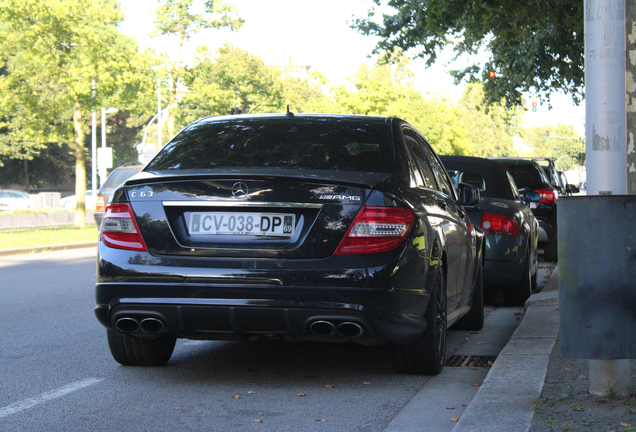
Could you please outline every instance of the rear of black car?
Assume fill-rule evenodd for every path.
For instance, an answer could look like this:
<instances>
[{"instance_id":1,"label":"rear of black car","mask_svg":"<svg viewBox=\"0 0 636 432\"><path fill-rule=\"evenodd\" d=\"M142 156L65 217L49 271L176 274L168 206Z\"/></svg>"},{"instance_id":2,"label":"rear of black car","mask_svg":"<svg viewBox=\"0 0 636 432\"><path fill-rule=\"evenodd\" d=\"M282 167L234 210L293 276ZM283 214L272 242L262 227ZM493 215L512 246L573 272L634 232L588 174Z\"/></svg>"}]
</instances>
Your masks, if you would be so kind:
<instances>
[{"instance_id":1,"label":"rear of black car","mask_svg":"<svg viewBox=\"0 0 636 432\"><path fill-rule=\"evenodd\" d=\"M136 336L135 344L165 336L198 339L236 339L258 334L350 340L368 344L390 341L408 343L420 336L425 326L423 317L429 295L422 289L430 282L429 259L407 240L415 230L421 236L422 230L407 202L394 193L396 170L394 144L396 129L391 118L273 115L206 119L189 126L169 143L141 173L114 192L103 221L99 246L96 314L101 323L111 330ZM117 360L126 365L125 343L118 347L114 338L110 348ZM159 346L155 355L162 356Z\"/></svg>"},{"instance_id":2,"label":"rear of black car","mask_svg":"<svg viewBox=\"0 0 636 432\"><path fill-rule=\"evenodd\" d=\"M544 257L546 261L558 261L557 250L557 202L559 194L558 190L554 187L540 164L536 161L531 159L515 158L492 158L504 164L513 177L518 187L522 190L530 190L536 192L540 195L539 201L530 203L533 214L538 219L540 228L539 233L539 241L544 249Z\"/></svg>"}]
</instances>

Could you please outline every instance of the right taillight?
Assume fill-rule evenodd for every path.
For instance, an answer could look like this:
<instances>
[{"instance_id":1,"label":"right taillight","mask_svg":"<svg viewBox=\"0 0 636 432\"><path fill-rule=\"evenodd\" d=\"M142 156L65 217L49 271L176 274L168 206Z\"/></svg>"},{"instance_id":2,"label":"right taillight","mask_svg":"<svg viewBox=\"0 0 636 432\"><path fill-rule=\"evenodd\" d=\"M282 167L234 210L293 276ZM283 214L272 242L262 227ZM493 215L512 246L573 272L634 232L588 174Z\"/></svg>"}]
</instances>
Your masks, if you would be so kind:
<instances>
[{"instance_id":1,"label":"right taillight","mask_svg":"<svg viewBox=\"0 0 636 432\"><path fill-rule=\"evenodd\" d=\"M106 212L105 199L104 195L98 195L96 202L96 212Z\"/></svg>"},{"instance_id":2,"label":"right taillight","mask_svg":"<svg viewBox=\"0 0 636 432\"><path fill-rule=\"evenodd\" d=\"M498 214L484 213L482 217L481 229L485 234L511 236L519 236L519 224L511 218Z\"/></svg>"},{"instance_id":3,"label":"right taillight","mask_svg":"<svg viewBox=\"0 0 636 432\"><path fill-rule=\"evenodd\" d=\"M548 204L556 204L557 200L557 195L555 191L551 189L535 189L534 191L540 194L541 198L540 197L539 203Z\"/></svg>"},{"instance_id":4,"label":"right taillight","mask_svg":"<svg viewBox=\"0 0 636 432\"><path fill-rule=\"evenodd\" d=\"M334 254L360 254L385 252L395 249L403 242L413 226L414 217L411 211L405 208L369 206L363 206L356 217Z\"/></svg>"},{"instance_id":5,"label":"right taillight","mask_svg":"<svg viewBox=\"0 0 636 432\"><path fill-rule=\"evenodd\" d=\"M101 224L101 232L102 240L106 246L113 248L137 251L147 251L147 248L141 235L130 204L128 203L115 203L107 206L106 211Z\"/></svg>"}]
</instances>

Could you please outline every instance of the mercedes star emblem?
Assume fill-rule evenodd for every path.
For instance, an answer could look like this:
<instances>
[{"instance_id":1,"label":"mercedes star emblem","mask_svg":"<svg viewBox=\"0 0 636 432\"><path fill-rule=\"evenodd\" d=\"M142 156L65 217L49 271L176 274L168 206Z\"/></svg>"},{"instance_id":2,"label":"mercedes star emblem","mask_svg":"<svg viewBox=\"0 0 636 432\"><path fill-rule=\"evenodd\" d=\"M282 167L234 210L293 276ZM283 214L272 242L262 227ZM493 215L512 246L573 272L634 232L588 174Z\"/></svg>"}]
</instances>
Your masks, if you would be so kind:
<instances>
[{"instance_id":1,"label":"mercedes star emblem","mask_svg":"<svg viewBox=\"0 0 636 432\"><path fill-rule=\"evenodd\" d=\"M232 193L233 197L238 198L246 198L248 194L248 188L246 184L241 182L238 182L233 185L232 189Z\"/></svg>"}]
</instances>

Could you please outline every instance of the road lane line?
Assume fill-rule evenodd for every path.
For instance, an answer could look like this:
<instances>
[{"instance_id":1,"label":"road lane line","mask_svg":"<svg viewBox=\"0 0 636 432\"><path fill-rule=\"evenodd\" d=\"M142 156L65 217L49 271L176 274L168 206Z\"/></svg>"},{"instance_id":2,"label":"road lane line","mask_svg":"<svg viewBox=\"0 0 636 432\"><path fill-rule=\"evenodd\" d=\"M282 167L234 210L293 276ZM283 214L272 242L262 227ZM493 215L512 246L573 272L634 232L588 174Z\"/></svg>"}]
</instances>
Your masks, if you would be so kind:
<instances>
[{"instance_id":1,"label":"road lane line","mask_svg":"<svg viewBox=\"0 0 636 432\"><path fill-rule=\"evenodd\" d=\"M10 415L30 408L38 404L61 397L73 392L96 384L102 381L104 379L88 378L81 381L75 382L51 391L47 392L35 397L23 400L2 408L0 408L0 419Z\"/></svg>"}]
</instances>

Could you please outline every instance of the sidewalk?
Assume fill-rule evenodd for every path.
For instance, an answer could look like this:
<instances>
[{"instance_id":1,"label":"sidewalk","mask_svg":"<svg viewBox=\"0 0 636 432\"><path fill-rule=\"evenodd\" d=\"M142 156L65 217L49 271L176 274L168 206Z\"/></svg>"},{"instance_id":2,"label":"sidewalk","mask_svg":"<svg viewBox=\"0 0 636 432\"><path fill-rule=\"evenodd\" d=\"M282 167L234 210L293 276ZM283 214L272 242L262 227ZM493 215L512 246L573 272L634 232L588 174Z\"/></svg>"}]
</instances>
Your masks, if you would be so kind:
<instances>
[{"instance_id":1,"label":"sidewalk","mask_svg":"<svg viewBox=\"0 0 636 432\"><path fill-rule=\"evenodd\" d=\"M559 325L558 298L558 266L541 292L531 296L526 303L525 316L507 344L498 356L483 383L454 428L452 432L525 432L530 429L535 411L534 403L540 398L552 352L558 335Z\"/></svg>"}]
</instances>

